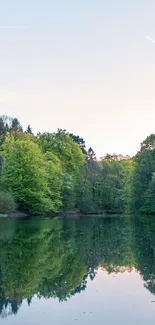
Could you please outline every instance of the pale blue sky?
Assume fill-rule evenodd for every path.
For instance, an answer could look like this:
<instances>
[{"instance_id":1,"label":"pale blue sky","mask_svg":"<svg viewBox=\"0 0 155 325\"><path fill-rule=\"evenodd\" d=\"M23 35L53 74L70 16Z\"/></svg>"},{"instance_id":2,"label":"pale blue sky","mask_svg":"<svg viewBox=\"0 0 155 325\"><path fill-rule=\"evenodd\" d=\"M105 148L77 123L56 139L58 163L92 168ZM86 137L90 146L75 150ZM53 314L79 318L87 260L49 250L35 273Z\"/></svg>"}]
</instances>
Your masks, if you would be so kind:
<instances>
[{"instance_id":1,"label":"pale blue sky","mask_svg":"<svg viewBox=\"0 0 155 325\"><path fill-rule=\"evenodd\" d=\"M24 1L18 0L0 0L0 26L28 26L24 29L0 28L0 113L17 116L25 127L30 122L34 131L54 131L58 128L65 128L69 131L84 137L88 146L92 146L99 157L109 152L134 154L139 148L140 143L146 136L155 131L155 44L145 39L146 35L155 39L155 2L150 0L132 0L128 1L120 0L85 0L73 1L31 0Z\"/></svg>"}]
</instances>

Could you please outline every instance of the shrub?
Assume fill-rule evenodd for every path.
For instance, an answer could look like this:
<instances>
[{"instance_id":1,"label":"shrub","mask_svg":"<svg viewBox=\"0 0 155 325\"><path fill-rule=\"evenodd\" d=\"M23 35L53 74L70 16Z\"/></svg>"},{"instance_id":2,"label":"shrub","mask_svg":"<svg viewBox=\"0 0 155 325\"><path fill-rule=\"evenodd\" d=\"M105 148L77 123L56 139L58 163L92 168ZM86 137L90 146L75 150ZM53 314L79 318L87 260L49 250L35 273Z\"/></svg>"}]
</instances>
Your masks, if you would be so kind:
<instances>
[{"instance_id":1,"label":"shrub","mask_svg":"<svg viewBox=\"0 0 155 325\"><path fill-rule=\"evenodd\" d=\"M13 212L16 210L16 205L14 200L11 194L7 192L1 192L0 190L0 213L4 213Z\"/></svg>"}]
</instances>

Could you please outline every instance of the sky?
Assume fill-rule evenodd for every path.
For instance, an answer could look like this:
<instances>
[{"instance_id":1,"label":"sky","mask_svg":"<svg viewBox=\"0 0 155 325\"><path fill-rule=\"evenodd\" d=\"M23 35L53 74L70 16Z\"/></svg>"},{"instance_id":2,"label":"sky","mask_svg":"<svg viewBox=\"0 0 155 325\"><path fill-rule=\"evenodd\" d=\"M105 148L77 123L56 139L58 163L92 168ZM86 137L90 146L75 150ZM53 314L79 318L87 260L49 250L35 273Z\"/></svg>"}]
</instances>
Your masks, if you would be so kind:
<instances>
[{"instance_id":1,"label":"sky","mask_svg":"<svg viewBox=\"0 0 155 325\"><path fill-rule=\"evenodd\" d=\"M53 324L58 325L62 324L67 325L83 325L87 324L92 325L96 324L101 325L105 324L110 325L139 325L154 324L155 312L153 300L154 300L154 295L149 292L144 286L144 283L141 276L135 272L113 273L109 274L99 269L95 279L92 281L88 279L86 290L80 294L76 294L66 301L61 302L57 299L49 299L39 298L36 296L32 298L32 301L29 307L25 298L16 316L12 315L2 320L2 325L24 325L33 324L42 325L44 324L49 325ZM5 311L9 311L7 306Z\"/></svg>"},{"instance_id":2,"label":"sky","mask_svg":"<svg viewBox=\"0 0 155 325\"><path fill-rule=\"evenodd\" d=\"M155 0L132 0L128 1L120 0L80 0L76 1L70 0L29 0L25 1L17 0L0 0L0 113L19 118L21 124L25 127L30 123L34 132L41 131L55 132L59 127L79 135L85 139L87 146L92 146L98 157L100 157L107 153L118 153L133 155L139 150L140 144L147 136L155 131L155 44L144 37L147 36L155 40Z\"/></svg>"}]
</instances>

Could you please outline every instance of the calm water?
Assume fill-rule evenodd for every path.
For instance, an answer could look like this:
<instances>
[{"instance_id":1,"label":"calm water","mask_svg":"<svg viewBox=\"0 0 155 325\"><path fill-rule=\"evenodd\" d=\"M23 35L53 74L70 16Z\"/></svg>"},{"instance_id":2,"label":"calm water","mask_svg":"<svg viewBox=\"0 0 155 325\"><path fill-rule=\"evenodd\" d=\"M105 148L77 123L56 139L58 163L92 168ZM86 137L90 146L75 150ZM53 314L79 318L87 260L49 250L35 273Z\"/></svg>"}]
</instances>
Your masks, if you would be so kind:
<instances>
[{"instance_id":1,"label":"calm water","mask_svg":"<svg viewBox=\"0 0 155 325\"><path fill-rule=\"evenodd\" d=\"M108 218L84 218L73 220L48 219L16 220L0 220L0 323L4 325L70 325L75 324L88 325L155 325L155 217L110 217Z\"/></svg>"}]
</instances>

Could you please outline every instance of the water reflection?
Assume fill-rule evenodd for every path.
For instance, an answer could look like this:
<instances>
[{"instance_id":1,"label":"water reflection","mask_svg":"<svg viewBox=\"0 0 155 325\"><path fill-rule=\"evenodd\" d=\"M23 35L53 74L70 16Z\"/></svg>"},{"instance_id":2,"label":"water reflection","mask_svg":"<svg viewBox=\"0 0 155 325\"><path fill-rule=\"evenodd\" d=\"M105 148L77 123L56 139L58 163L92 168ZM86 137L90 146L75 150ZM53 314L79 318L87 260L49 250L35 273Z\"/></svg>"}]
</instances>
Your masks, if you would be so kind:
<instances>
[{"instance_id":1,"label":"water reflection","mask_svg":"<svg viewBox=\"0 0 155 325\"><path fill-rule=\"evenodd\" d=\"M77 294L87 289L88 280L94 280L98 267L106 270L108 274L115 273L123 273L126 269L129 272L136 268L143 278L145 287L155 295L155 217L136 217L94 218L88 219L84 218L77 220L62 220L58 219L50 220L41 219L25 220L1 220L0 227L0 310L1 318L11 314L16 314L25 299L30 307L33 300L34 294L41 298L54 298L60 301L64 301Z\"/></svg>"}]
</instances>

